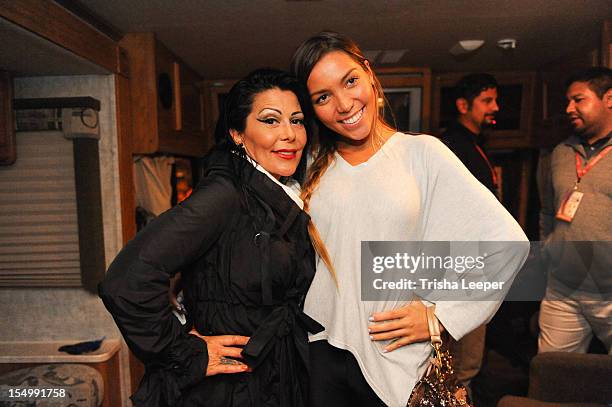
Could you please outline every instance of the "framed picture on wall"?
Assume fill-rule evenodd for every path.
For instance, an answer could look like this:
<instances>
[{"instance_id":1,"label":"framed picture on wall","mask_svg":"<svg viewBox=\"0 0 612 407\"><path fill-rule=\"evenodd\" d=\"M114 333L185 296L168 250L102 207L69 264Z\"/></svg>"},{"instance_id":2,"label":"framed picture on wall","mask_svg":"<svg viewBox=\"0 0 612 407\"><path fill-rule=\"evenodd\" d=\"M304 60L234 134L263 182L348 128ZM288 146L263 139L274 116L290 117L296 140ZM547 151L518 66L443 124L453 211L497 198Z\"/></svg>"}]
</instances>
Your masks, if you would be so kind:
<instances>
[{"instance_id":1,"label":"framed picture on wall","mask_svg":"<svg viewBox=\"0 0 612 407\"><path fill-rule=\"evenodd\" d=\"M419 67L403 67L399 68L375 68L389 106L385 111L385 120L400 131L421 132L429 133L430 125L431 85L431 72L429 68Z\"/></svg>"},{"instance_id":2,"label":"framed picture on wall","mask_svg":"<svg viewBox=\"0 0 612 407\"><path fill-rule=\"evenodd\" d=\"M383 89L388 105L385 111L385 120L400 131L418 132L422 132L422 87L407 87L403 88L399 88L389 88Z\"/></svg>"}]
</instances>

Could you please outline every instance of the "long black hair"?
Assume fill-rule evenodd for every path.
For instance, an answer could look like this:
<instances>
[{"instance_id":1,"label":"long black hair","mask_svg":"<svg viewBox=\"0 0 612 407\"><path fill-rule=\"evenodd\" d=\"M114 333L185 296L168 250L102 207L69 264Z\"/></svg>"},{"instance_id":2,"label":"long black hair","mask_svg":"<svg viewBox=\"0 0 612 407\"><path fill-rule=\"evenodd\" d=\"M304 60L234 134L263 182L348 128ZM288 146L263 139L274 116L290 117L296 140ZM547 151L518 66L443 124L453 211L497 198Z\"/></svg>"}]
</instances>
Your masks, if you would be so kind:
<instances>
[{"instance_id":1,"label":"long black hair","mask_svg":"<svg viewBox=\"0 0 612 407\"><path fill-rule=\"evenodd\" d=\"M304 148L300 162L293 176L298 182L302 182L305 175L307 158L312 126L312 109L304 86L300 84L296 77L285 71L271 68L262 68L251 72L245 77L234 84L224 101L215 130L215 148L229 151L244 156L245 150L237 146L231 136L230 130L235 130L241 133L245 131L247 117L251 113L253 101L258 94L271 89L279 89L283 91L289 91L295 94L302 109L307 136L307 142Z\"/></svg>"}]
</instances>

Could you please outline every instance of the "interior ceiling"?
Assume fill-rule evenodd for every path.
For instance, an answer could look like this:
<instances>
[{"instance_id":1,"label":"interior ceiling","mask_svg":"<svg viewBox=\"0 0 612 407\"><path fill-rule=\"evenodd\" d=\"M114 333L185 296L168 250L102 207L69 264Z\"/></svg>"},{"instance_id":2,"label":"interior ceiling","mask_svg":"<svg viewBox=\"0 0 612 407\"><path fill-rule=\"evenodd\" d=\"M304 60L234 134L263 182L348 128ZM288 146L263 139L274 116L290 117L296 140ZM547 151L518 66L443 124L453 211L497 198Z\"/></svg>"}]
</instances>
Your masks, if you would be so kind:
<instances>
[{"instance_id":1,"label":"interior ceiling","mask_svg":"<svg viewBox=\"0 0 612 407\"><path fill-rule=\"evenodd\" d=\"M15 76L67 75L102 74L108 74L108 71L76 55L5 20L0 17L0 70L5 70L10 72Z\"/></svg>"},{"instance_id":2,"label":"interior ceiling","mask_svg":"<svg viewBox=\"0 0 612 407\"><path fill-rule=\"evenodd\" d=\"M612 0L427 0L383 1L320 0L316 1L256 0L211 1L197 0L78 0L86 7L122 32L154 32L160 40L206 79L215 79L239 77L260 66L287 68L291 55L300 42L324 28L338 31L353 37L364 50L384 50L407 49L404 56L395 66L430 66L434 71L527 70L580 50L598 47L603 20L612 18ZM448 51L458 40L483 38L485 45L471 56L458 59L451 56ZM505 53L494 45L497 40L509 37L518 39L518 49Z\"/></svg>"},{"instance_id":3,"label":"interior ceiling","mask_svg":"<svg viewBox=\"0 0 612 407\"><path fill-rule=\"evenodd\" d=\"M308 0L71 0L56 0L60 3L80 4L120 32L154 32L158 39L206 79L237 78L258 67L267 66L286 68L293 52L299 43L320 30L329 29L344 33L355 39L364 50L407 50L396 64L381 64L378 56L376 66L427 66L438 72L467 71L533 70L544 64L583 50L598 48L603 20L612 19L612 0L396 0L392 1ZM20 75L63 75L106 73L102 69L0 19L0 67ZM453 57L448 51L458 40L481 39L486 41L484 46L469 56ZM518 39L518 49L504 52L495 46L497 40L510 37Z\"/></svg>"}]
</instances>

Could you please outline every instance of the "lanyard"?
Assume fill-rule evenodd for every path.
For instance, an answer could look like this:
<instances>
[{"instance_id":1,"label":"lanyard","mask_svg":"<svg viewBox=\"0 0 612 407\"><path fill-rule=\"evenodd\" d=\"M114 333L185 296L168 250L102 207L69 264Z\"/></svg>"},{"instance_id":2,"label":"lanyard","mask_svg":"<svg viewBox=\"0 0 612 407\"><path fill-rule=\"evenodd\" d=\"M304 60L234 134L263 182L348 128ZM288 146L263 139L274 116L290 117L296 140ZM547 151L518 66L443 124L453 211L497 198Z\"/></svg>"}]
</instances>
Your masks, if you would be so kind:
<instances>
[{"instance_id":1,"label":"lanyard","mask_svg":"<svg viewBox=\"0 0 612 407\"><path fill-rule=\"evenodd\" d=\"M478 144L474 144L476 149L480 154L486 163L491 173L492 180L495 187L496 188L498 187L497 176L497 175L487 156Z\"/></svg>"},{"instance_id":2,"label":"lanyard","mask_svg":"<svg viewBox=\"0 0 612 407\"><path fill-rule=\"evenodd\" d=\"M590 160L588 162L586 166L582 169L582 159L579 153L576 151L576 170L577 176L576 187L583 176L584 177L612 148L612 145L606 147Z\"/></svg>"}]
</instances>

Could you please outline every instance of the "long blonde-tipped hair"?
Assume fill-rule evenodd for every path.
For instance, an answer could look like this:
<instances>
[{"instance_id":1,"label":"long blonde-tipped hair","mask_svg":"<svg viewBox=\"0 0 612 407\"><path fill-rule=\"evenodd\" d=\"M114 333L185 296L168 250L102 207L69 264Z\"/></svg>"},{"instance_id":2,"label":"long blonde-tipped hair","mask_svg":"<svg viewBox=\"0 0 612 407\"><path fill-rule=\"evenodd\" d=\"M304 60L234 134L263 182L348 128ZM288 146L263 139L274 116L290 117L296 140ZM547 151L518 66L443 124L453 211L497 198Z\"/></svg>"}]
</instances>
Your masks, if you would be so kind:
<instances>
[{"instance_id":1,"label":"long blonde-tipped hair","mask_svg":"<svg viewBox=\"0 0 612 407\"><path fill-rule=\"evenodd\" d=\"M379 80L369 66L365 57L357 44L349 38L341 34L330 31L323 31L302 43L294 53L291 63L291 71L305 86L314 67L320 59L330 52L340 51L345 53L358 63L372 78L375 100L377 107L371 131L372 135L371 140L375 151L385 143L381 128L390 127L384 120L385 97ZM311 145L313 160L308 170L302 191L302 198L304 202L304 210L308 213L310 199L325 172L333 160L333 156L337 148L335 140L339 138L337 134L316 120L313 133L313 139ZM315 226L311 219L308 229L314 248L330 272L334 282L338 285L336 272L328 252Z\"/></svg>"}]
</instances>

